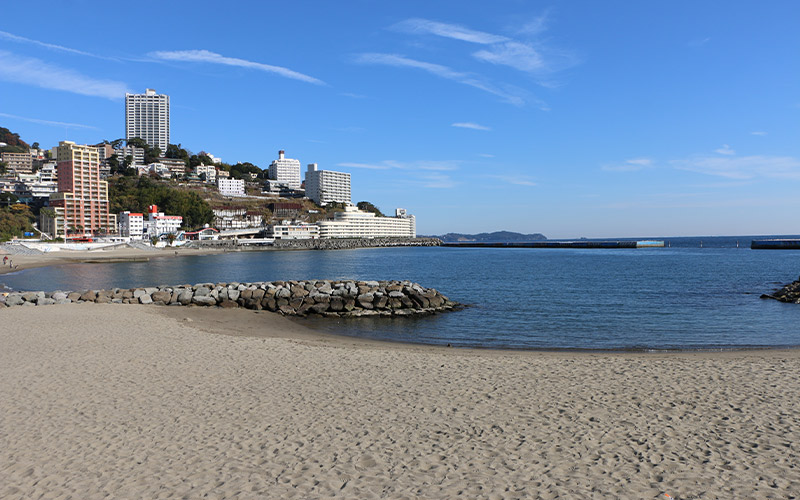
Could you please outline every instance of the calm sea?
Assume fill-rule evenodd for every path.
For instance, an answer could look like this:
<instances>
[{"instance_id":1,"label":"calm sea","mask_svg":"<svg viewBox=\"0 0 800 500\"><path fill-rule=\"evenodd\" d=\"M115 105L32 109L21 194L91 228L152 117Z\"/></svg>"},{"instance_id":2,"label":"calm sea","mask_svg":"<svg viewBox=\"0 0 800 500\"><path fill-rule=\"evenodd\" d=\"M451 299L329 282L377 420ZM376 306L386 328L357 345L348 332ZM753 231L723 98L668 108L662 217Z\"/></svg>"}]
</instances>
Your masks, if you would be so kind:
<instances>
[{"instance_id":1,"label":"calm sea","mask_svg":"<svg viewBox=\"0 0 800 500\"><path fill-rule=\"evenodd\" d=\"M533 349L589 349L616 350L703 349L800 346L800 306L759 299L759 295L796 279L800 273L800 251L749 250L750 236L727 238L665 238L670 247L647 249L487 249L465 248L396 248L343 251L290 251L238 252L207 256L154 259L147 263L81 264L27 270L0 277L0 283L17 290L72 290L206 282L238 282L306 279L407 279L436 288L453 300L471 305L464 311L414 319L367 318L348 320L303 320L311 326L340 334L427 344Z\"/></svg>"}]
</instances>

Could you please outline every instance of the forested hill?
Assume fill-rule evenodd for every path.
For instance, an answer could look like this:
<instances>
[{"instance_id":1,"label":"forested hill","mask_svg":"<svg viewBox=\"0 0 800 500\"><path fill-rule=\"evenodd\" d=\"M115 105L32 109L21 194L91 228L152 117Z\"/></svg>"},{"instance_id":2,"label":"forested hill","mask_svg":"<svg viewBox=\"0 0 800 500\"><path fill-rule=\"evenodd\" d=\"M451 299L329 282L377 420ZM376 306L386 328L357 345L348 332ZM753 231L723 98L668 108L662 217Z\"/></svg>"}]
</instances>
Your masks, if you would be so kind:
<instances>
[{"instance_id":1,"label":"forested hill","mask_svg":"<svg viewBox=\"0 0 800 500\"><path fill-rule=\"evenodd\" d=\"M434 236L445 242L468 242L491 243L520 242L525 242L546 240L547 238L541 233L528 234L506 231L496 231L498 232L473 234L449 233L444 235Z\"/></svg>"}]
</instances>

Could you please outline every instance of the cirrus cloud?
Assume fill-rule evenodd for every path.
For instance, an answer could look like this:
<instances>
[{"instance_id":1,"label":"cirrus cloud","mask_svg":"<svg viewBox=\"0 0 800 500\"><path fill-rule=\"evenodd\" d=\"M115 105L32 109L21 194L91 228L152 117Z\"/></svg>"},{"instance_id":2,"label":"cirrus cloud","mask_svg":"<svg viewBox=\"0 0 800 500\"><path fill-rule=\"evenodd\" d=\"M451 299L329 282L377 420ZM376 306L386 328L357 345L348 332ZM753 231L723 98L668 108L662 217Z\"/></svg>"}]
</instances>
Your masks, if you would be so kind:
<instances>
[{"instance_id":1,"label":"cirrus cloud","mask_svg":"<svg viewBox=\"0 0 800 500\"><path fill-rule=\"evenodd\" d=\"M266 64L233 57L229 57L213 52L206 50L182 50L178 51L156 51L149 54L150 56L160 60L190 62L199 62L254 69L279 75L288 78L319 85L327 85L321 80L313 77L284 67Z\"/></svg>"}]
</instances>

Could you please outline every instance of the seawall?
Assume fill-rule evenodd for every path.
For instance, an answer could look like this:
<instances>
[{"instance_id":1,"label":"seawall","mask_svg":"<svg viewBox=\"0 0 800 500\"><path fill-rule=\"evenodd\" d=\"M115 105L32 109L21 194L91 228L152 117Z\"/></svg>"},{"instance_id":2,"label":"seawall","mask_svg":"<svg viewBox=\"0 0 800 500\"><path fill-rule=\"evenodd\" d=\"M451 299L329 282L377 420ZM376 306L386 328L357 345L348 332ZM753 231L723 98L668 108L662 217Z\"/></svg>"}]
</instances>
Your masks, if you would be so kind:
<instances>
[{"instance_id":1,"label":"seawall","mask_svg":"<svg viewBox=\"0 0 800 500\"><path fill-rule=\"evenodd\" d=\"M427 246L439 246L443 243L437 238L344 238L340 239L298 239L294 240L288 239L275 240L274 247L278 249L301 249L332 250L377 247Z\"/></svg>"},{"instance_id":2,"label":"seawall","mask_svg":"<svg viewBox=\"0 0 800 500\"><path fill-rule=\"evenodd\" d=\"M312 314L334 317L387 316L404 316L430 314L458 309L461 305L451 301L435 289L423 287L409 281L354 281L307 280L246 283L203 283L192 285L166 286L124 289L44 292L20 292L8 294L4 299L0 296L0 304L8 307L25 306L37 306L86 302L130 304L148 304L176 306L195 306L267 310L290 316L304 316Z\"/></svg>"}]
</instances>

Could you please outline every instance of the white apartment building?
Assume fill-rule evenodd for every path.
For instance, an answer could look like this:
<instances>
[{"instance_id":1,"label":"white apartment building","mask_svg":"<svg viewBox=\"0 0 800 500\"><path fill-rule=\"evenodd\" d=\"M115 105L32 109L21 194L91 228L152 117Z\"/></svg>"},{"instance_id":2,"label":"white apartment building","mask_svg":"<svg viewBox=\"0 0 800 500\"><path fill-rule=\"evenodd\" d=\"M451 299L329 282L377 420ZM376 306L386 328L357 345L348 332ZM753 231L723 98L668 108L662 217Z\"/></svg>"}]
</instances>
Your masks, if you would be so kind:
<instances>
[{"instance_id":1,"label":"white apartment building","mask_svg":"<svg viewBox=\"0 0 800 500\"><path fill-rule=\"evenodd\" d=\"M170 140L170 109L169 96L156 93L155 89L146 89L145 94L125 94L125 121L126 139L138 137L144 140L152 147L158 147L165 153Z\"/></svg>"},{"instance_id":2,"label":"white apartment building","mask_svg":"<svg viewBox=\"0 0 800 500\"><path fill-rule=\"evenodd\" d=\"M245 183L243 179L223 178L217 178L217 187L221 196L240 197L245 197Z\"/></svg>"},{"instance_id":3,"label":"white apartment building","mask_svg":"<svg viewBox=\"0 0 800 500\"><path fill-rule=\"evenodd\" d=\"M374 213L361 211L354 206L350 205L345 207L345 212L335 212L333 220L321 221L317 223L320 229L320 238L365 238L388 237L397 237L416 238L415 216L407 215L405 209L396 209L396 217L377 217Z\"/></svg>"},{"instance_id":4,"label":"white apartment building","mask_svg":"<svg viewBox=\"0 0 800 500\"><path fill-rule=\"evenodd\" d=\"M122 166L127 156L131 156L132 160L130 167L134 168L145 165L144 152L143 148L132 146L121 146L115 150L115 155L120 166Z\"/></svg>"},{"instance_id":5,"label":"white apartment building","mask_svg":"<svg viewBox=\"0 0 800 500\"><path fill-rule=\"evenodd\" d=\"M135 239L142 239L144 226L144 217L142 213L133 213L129 211L118 213L118 229L120 236Z\"/></svg>"},{"instance_id":6,"label":"white apartment building","mask_svg":"<svg viewBox=\"0 0 800 500\"><path fill-rule=\"evenodd\" d=\"M305 190L306 196L317 204L323 206L329 203L334 202L347 204L351 204L351 178L349 173L324 170L318 170L316 163L309 164L305 176Z\"/></svg>"},{"instance_id":7,"label":"white apartment building","mask_svg":"<svg viewBox=\"0 0 800 500\"><path fill-rule=\"evenodd\" d=\"M216 183L217 179L217 171L215 166L211 165L198 165L193 169L193 173L202 179L205 178L205 183Z\"/></svg>"},{"instance_id":8,"label":"white apartment building","mask_svg":"<svg viewBox=\"0 0 800 500\"><path fill-rule=\"evenodd\" d=\"M285 154L284 150L280 150L278 159L273 161L269 167L269 178L279 182L284 182L292 189L299 189L301 186L301 165L299 160L295 159L285 158Z\"/></svg>"}]
</instances>

